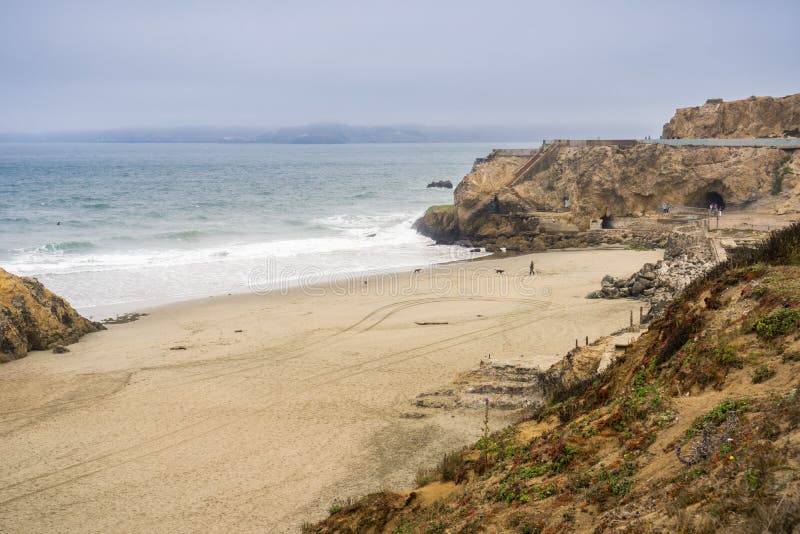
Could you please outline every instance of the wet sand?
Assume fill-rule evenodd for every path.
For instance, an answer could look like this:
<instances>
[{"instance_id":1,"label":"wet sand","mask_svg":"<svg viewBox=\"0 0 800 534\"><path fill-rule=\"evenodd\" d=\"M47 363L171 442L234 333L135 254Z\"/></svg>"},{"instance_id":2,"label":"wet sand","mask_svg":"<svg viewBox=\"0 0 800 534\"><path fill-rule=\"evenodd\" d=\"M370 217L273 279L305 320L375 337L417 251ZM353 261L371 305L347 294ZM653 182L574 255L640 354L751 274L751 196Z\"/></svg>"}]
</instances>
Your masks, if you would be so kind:
<instances>
[{"instance_id":1,"label":"wet sand","mask_svg":"<svg viewBox=\"0 0 800 534\"><path fill-rule=\"evenodd\" d=\"M360 495L383 488L404 489L411 486L417 467L433 465L442 455L480 436L483 414L473 410L440 411L416 408L412 401L419 392L447 385L456 374L476 366L481 358L524 358L547 367L586 335L593 339L628 324L630 310L638 311L638 301L584 299L605 274L624 276L661 257L654 251L599 250L557 252L440 266L423 272L353 279L351 283L259 295L215 297L147 310L150 315L86 337L65 355L38 352L0 367L0 532L297 532L303 522L323 518L334 499ZM508 422L499 411L491 413L491 428L500 428ZM538 276L527 277L530 258L536 261Z\"/></svg>"}]
</instances>

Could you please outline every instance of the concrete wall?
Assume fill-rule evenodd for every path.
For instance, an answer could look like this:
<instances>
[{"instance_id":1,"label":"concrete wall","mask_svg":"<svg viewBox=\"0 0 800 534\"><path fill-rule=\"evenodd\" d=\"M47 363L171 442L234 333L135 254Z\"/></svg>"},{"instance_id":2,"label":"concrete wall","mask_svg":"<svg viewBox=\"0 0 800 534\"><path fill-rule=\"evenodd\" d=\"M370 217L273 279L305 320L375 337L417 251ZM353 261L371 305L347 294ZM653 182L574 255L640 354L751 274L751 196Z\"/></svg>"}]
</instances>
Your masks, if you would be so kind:
<instances>
[{"instance_id":1,"label":"concrete wall","mask_svg":"<svg viewBox=\"0 0 800 534\"><path fill-rule=\"evenodd\" d=\"M614 146L634 146L640 142L634 139L622 140L586 140L564 139L545 140L545 145L554 145L574 147Z\"/></svg>"},{"instance_id":2,"label":"concrete wall","mask_svg":"<svg viewBox=\"0 0 800 534\"><path fill-rule=\"evenodd\" d=\"M535 148L533 149L494 149L488 157L531 157L537 153L540 150Z\"/></svg>"}]
</instances>

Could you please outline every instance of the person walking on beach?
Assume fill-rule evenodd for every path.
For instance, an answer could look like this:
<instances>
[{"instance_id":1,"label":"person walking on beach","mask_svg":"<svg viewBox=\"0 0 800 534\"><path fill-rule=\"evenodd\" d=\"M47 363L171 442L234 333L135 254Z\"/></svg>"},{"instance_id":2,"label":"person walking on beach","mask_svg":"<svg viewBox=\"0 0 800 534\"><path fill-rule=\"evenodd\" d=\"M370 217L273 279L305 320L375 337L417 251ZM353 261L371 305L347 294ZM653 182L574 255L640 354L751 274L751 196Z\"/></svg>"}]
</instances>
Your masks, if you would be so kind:
<instances>
[{"instance_id":1,"label":"person walking on beach","mask_svg":"<svg viewBox=\"0 0 800 534\"><path fill-rule=\"evenodd\" d=\"M529 271L529 275L531 275L531 276L536 274L534 263L533 261L530 262Z\"/></svg>"}]
</instances>

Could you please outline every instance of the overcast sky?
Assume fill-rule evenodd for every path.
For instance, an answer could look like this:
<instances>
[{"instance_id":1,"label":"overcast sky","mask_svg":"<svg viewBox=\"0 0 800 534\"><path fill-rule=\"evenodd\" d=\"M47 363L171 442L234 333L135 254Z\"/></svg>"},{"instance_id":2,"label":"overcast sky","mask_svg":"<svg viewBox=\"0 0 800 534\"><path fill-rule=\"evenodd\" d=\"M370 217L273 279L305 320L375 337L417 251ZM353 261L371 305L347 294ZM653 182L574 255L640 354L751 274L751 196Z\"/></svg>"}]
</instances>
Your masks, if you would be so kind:
<instances>
[{"instance_id":1,"label":"overcast sky","mask_svg":"<svg viewBox=\"0 0 800 534\"><path fill-rule=\"evenodd\" d=\"M0 1L0 131L42 131L143 126L209 125L274 126L336 121L362 125L413 123L428 125L536 125L541 124L648 125L654 135L677 107L699 105L708 97L744 98L753 94L780 96L800 91L800 1L723 1L715 2L645 1L414 1L159 1Z\"/></svg>"}]
</instances>

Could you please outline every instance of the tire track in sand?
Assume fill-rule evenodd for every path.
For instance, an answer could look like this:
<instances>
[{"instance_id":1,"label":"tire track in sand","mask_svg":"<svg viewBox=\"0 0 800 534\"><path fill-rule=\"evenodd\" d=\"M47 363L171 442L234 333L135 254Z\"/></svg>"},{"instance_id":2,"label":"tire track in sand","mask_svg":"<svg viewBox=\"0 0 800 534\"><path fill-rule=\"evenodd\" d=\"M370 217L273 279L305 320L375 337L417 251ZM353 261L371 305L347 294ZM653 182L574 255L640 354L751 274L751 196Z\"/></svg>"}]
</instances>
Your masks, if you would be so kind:
<instances>
[{"instance_id":1,"label":"tire track in sand","mask_svg":"<svg viewBox=\"0 0 800 534\"><path fill-rule=\"evenodd\" d=\"M280 405L280 401L275 401L245 415L234 417L213 416L178 428L147 440L51 471L0 488L0 507L5 505L55 489L111 469L144 459L211 434L222 429L263 414ZM346 366L335 371L324 372L308 377L299 391L307 391L352 377L429 355L441 350L453 348L482 338L517 329L543 320L547 317L518 317L522 312L517 312L514 317L466 335L460 335L404 350L394 352L363 362ZM278 361L287 361L300 356L295 355ZM551 307L545 303L539 302L544 307ZM345 330L350 330L362 320ZM303 350L303 346L294 350Z\"/></svg>"}]
</instances>

